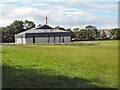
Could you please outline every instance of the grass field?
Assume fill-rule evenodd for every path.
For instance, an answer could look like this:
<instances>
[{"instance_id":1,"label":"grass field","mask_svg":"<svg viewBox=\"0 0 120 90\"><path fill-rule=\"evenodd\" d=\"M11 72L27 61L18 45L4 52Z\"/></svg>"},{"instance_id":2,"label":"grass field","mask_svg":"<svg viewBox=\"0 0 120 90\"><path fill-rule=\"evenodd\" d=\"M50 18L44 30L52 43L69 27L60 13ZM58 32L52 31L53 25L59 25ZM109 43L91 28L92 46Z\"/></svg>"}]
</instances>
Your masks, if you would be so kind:
<instances>
[{"instance_id":1,"label":"grass field","mask_svg":"<svg viewBox=\"0 0 120 90\"><path fill-rule=\"evenodd\" d=\"M38 88L89 88L117 88L118 86L118 41L110 40L112 41L91 41L94 42L98 42L101 44L99 45L83 45L77 46L67 45L3 45L2 48L3 49L2 54L3 77L3 88L9 88L7 87L16 88L33 88L31 87ZM82 42L86 42L84 41L79 41Z\"/></svg>"}]
</instances>

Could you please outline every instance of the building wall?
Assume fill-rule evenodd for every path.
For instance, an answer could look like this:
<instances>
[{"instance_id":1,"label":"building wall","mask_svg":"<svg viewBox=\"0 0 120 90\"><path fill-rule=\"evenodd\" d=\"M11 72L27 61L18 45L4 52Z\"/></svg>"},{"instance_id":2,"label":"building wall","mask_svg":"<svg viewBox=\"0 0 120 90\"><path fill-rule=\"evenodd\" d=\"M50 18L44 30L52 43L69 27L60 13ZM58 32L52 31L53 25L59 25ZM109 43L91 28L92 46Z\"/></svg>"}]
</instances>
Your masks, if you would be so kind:
<instances>
[{"instance_id":1,"label":"building wall","mask_svg":"<svg viewBox=\"0 0 120 90\"><path fill-rule=\"evenodd\" d=\"M26 44L32 44L33 42L33 38L26 38Z\"/></svg>"},{"instance_id":2,"label":"building wall","mask_svg":"<svg viewBox=\"0 0 120 90\"><path fill-rule=\"evenodd\" d=\"M107 38L109 38L110 34L110 30L100 30L100 36L104 31L105 33Z\"/></svg>"},{"instance_id":3,"label":"building wall","mask_svg":"<svg viewBox=\"0 0 120 90\"><path fill-rule=\"evenodd\" d=\"M68 37L64 37L65 39L65 43L67 43L71 42L71 37L70 36Z\"/></svg>"},{"instance_id":4,"label":"building wall","mask_svg":"<svg viewBox=\"0 0 120 90\"><path fill-rule=\"evenodd\" d=\"M61 40L60 40L60 37L55 37L55 41L54 41L54 37L50 37L48 38L48 37L35 37L35 42L36 44L39 44L39 43L68 43L71 42L71 37L70 36L67 36L67 37L61 37ZM26 38L26 44L33 44L33 38ZM63 39L64 38L64 40ZM63 42L64 41L64 42Z\"/></svg>"},{"instance_id":5,"label":"building wall","mask_svg":"<svg viewBox=\"0 0 120 90\"><path fill-rule=\"evenodd\" d=\"M26 39L24 38L15 38L15 43L18 44L26 44Z\"/></svg>"}]
</instances>

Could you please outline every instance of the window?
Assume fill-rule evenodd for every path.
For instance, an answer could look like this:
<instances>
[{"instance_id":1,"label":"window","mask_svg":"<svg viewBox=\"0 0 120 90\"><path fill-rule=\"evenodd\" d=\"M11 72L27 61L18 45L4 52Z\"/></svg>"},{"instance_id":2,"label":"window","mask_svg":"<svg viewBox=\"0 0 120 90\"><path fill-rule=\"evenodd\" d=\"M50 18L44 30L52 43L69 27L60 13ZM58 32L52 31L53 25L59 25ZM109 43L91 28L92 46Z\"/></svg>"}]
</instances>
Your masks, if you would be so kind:
<instances>
[{"instance_id":1,"label":"window","mask_svg":"<svg viewBox=\"0 0 120 90\"><path fill-rule=\"evenodd\" d=\"M50 36L48 34L48 44L50 40Z\"/></svg>"},{"instance_id":2,"label":"window","mask_svg":"<svg viewBox=\"0 0 120 90\"><path fill-rule=\"evenodd\" d=\"M54 42L56 38L55 39L55 34L54 37Z\"/></svg>"},{"instance_id":3,"label":"window","mask_svg":"<svg viewBox=\"0 0 120 90\"><path fill-rule=\"evenodd\" d=\"M23 43L23 36L21 36L21 43Z\"/></svg>"},{"instance_id":4,"label":"window","mask_svg":"<svg viewBox=\"0 0 120 90\"><path fill-rule=\"evenodd\" d=\"M59 34L59 42L61 42L61 36Z\"/></svg>"}]
</instances>

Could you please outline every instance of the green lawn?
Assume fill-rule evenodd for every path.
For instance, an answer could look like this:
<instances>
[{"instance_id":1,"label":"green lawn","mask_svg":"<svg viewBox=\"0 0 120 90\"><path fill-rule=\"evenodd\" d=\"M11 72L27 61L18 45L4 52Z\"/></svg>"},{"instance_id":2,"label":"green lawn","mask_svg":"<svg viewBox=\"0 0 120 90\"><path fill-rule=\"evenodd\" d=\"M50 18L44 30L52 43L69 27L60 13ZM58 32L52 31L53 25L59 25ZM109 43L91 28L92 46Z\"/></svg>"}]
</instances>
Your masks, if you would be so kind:
<instances>
[{"instance_id":1,"label":"green lawn","mask_svg":"<svg viewBox=\"0 0 120 90\"><path fill-rule=\"evenodd\" d=\"M45 88L43 87L50 88L73 88L117 88L118 82L118 41L117 41L111 40L113 41L91 41L92 42L98 42L101 44L99 45L82 45L78 46L78 45L74 46L70 45L41 45L3 45L2 48L3 49L2 54L3 77L3 88L9 88L7 87L16 88L30 88L34 87L39 88ZM86 41L80 41L75 43L81 43ZM90 42L89 40L85 42Z\"/></svg>"}]
</instances>

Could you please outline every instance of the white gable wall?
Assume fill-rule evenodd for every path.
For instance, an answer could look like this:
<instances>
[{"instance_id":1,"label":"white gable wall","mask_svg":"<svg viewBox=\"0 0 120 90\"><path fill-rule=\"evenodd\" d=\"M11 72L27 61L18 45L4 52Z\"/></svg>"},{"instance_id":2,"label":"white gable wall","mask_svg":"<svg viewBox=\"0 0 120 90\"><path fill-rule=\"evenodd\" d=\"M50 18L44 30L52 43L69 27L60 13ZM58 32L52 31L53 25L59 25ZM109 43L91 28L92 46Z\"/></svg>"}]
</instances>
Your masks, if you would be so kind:
<instances>
[{"instance_id":1,"label":"white gable wall","mask_svg":"<svg viewBox=\"0 0 120 90\"><path fill-rule=\"evenodd\" d=\"M26 39L24 38L16 38L16 40L15 40L17 44L26 44Z\"/></svg>"}]
</instances>

